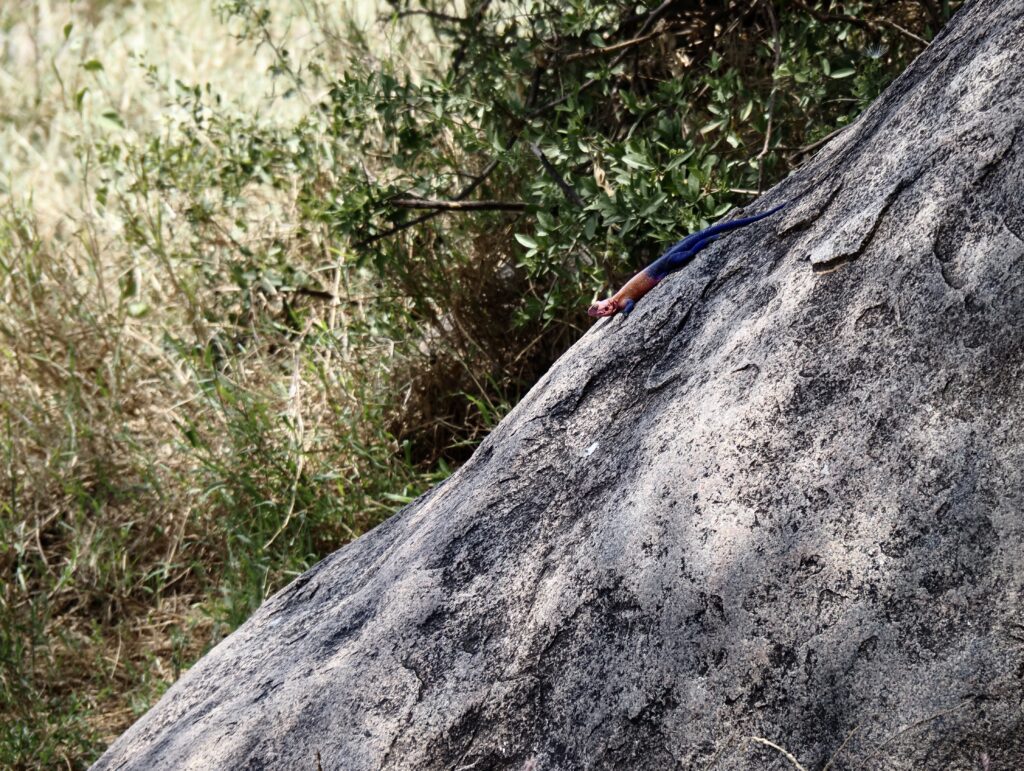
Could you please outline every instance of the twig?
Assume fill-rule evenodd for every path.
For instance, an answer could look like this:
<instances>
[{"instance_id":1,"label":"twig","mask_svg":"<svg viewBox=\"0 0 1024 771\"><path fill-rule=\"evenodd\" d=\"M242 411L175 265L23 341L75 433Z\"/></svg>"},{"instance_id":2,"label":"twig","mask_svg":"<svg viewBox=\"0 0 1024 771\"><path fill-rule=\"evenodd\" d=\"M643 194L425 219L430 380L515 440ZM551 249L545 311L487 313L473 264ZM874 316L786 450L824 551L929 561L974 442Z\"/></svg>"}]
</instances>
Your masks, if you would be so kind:
<instances>
[{"instance_id":1,"label":"twig","mask_svg":"<svg viewBox=\"0 0 1024 771\"><path fill-rule=\"evenodd\" d=\"M846 22L870 31L876 31L875 25L867 20L844 14L834 14L824 13L815 9L803 0L796 0L796 4L811 15L812 17L821 22Z\"/></svg>"},{"instance_id":2,"label":"twig","mask_svg":"<svg viewBox=\"0 0 1024 771\"><path fill-rule=\"evenodd\" d=\"M414 198L407 199L392 199L389 203L393 206L400 208L417 209L432 209L444 211L492 211L496 210L519 211L525 210L528 206L527 202L487 200L464 201L458 200L438 200Z\"/></svg>"},{"instance_id":3,"label":"twig","mask_svg":"<svg viewBox=\"0 0 1024 771\"><path fill-rule=\"evenodd\" d=\"M553 100L529 112L527 117L533 117L560 105L583 92L600 81L596 76L582 83L575 91ZM653 24L665 13L675 0L665 0L660 5L649 13L646 20L638 32L637 37L643 37ZM614 69L625 57L629 52L628 48L619 53L609 64L609 69Z\"/></svg>"},{"instance_id":4,"label":"twig","mask_svg":"<svg viewBox=\"0 0 1024 771\"><path fill-rule=\"evenodd\" d=\"M755 742L760 743L774 749L784 756L798 771L807 771L805 767L801 765L793 755L778 745L765 738L753 736L748 736L747 738Z\"/></svg>"},{"instance_id":5,"label":"twig","mask_svg":"<svg viewBox=\"0 0 1024 771\"><path fill-rule=\"evenodd\" d=\"M841 133L849 128L853 124L848 124L833 131L816 141L796 150L794 157L796 158L814 151L833 139Z\"/></svg>"},{"instance_id":6,"label":"twig","mask_svg":"<svg viewBox=\"0 0 1024 771\"><path fill-rule=\"evenodd\" d=\"M637 37L643 36L651 27L668 9L672 4L674 0L665 0L660 5L649 13L637 33Z\"/></svg>"},{"instance_id":7,"label":"twig","mask_svg":"<svg viewBox=\"0 0 1024 771\"><path fill-rule=\"evenodd\" d=\"M929 46L929 41L889 19L881 19L882 23L886 24L899 32L917 42L923 46Z\"/></svg>"},{"instance_id":8,"label":"twig","mask_svg":"<svg viewBox=\"0 0 1024 771\"><path fill-rule=\"evenodd\" d=\"M835 751L822 769L822 771L829 771L836 759L854 735L860 728L862 724L858 724L849 732L841 744Z\"/></svg>"},{"instance_id":9,"label":"twig","mask_svg":"<svg viewBox=\"0 0 1024 771\"><path fill-rule=\"evenodd\" d=\"M465 24L470 20L462 17L431 10L414 9L412 10L397 11L391 14L381 15L377 20L382 23L413 16L425 16L433 20L446 22L456 24Z\"/></svg>"},{"instance_id":10,"label":"twig","mask_svg":"<svg viewBox=\"0 0 1024 771\"><path fill-rule=\"evenodd\" d=\"M554 180L565 196L576 206L580 208L584 207L584 202L569 183L563 178L536 143L531 143L530 146L531 151L538 159L543 167Z\"/></svg>"},{"instance_id":11,"label":"twig","mask_svg":"<svg viewBox=\"0 0 1024 771\"><path fill-rule=\"evenodd\" d=\"M818 11L812 7L804 0L797 0L797 5L807 12L815 19L822 22L844 22L855 25L872 32L877 32L879 23L889 26L906 36L925 46L929 45L928 41L909 30L886 18L882 18L877 21L868 19L864 19L844 14L831 14Z\"/></svg>"},{"instance_id":12,"label":"twig","mask_svg":"<svg viewBox=\"0 0 1024 771\"><path fill-rule=\"evenodd\" d=\"M601 48L594 48L569 54L558 61L561 63L568 63L582 59L610 54L648 41L664 34L668 30L660 29L644 35L637 37Z\"/></svg>"},{"instance_id":13,"label":"twig","mask_svg":"<svg viewBox=\"0 0 1024 771\"><path fill-rule=\"evenodd\" d=\"M781 64L781 48L779 31L771 0L767 0L766 7L773 32L774 59L772 77L772 85L768 102L768 120L763 145L758 157L758 179L757 188L759 192L763 189L764 160L768 153L772 133L774 110L778 86L778 81L776 75Z\"/></svg>"},{"instance_id":14,"label":"twig","mask_svg":"<svg viewBox=\"0 0 1024 771\"><path fill-rule=\"evenodd\" d=\"M298 357L296 356L293 368L290 398L291 403L289 406L293 414L298 451L294 476L291 487L289 505L284 519L278 529L263 546L263 550L268 549L274 542L287 528L294 514L297 496L297 489L302 476L305 458L305 433L302 415L301 394L301 380L299 376L299 368Z\"/></svg>"},{"instance_id":15,"label":"twig","mask_svg":"<svg viewBox=\"0 0 1024 771\"><path fill-rule=\"evenodd\" d=\"M419 216L413 219L390 228L382 232L369 237L355 244L353 248L357 249L365 247L385 238L389 237L407 229L432 219L443 212L440 210L435 210Z\"/></svg>"},{"instance_id":16,"label":"twig","mask_svg":"<svg viewBox=\"0 0 1024 771\"><path fill-rule=\"evenodd\" d=\"M337 302L339 298L331 292L324 290L301 286L299 287L281 287L278 291L285 293L291 293L306 296L311 298L333 302Z\"/></svg>"},{"instance_id":17,"label":"twig","mask_svg":"<svg viewBox=\"0 0 1024 771\"><path fill-rule=\"evenodd\" d=\"M311 297L315 299L336 302L340 302L339 298L334 294L328 291L314 288L298 286L298 287L287 286L275 287L275 292L283 294L293 294ZM214 287L212 291L216 294L222 295L238 293L244 291L244 288L236 285L223 285Z\"/></svg>"},{"instance_id":18,"label":"twig","mask_svg":"<svg viewBox=\"0 0 1024 771\"><path fill-rule=\"evenodd\" d=\"M355 244L354 248L362 248L378 241L427 221L441 214L444 210L434 210L365 239ZM498 159L494 157L476 177L455 196L454 200L461 200L466 198L482 184L498 165ZM515 136L506 144L506 149L510 149L515 140Z\"/></svg>"},{"instance_id":19,"label":"twig","mask_svg":"<svg viewBox=\"0 0 1024 771\"><path fill-rule=\"evenodd\" d=\"M271 48L280 68L286 73L292 81L296 91L307 104L311 101L302 87L304 84L299 73L294 71L288 59L287 51L276 43L266 22L267 16L257 11L255 15L264 43Z\"/></svg>"}]
</instances>

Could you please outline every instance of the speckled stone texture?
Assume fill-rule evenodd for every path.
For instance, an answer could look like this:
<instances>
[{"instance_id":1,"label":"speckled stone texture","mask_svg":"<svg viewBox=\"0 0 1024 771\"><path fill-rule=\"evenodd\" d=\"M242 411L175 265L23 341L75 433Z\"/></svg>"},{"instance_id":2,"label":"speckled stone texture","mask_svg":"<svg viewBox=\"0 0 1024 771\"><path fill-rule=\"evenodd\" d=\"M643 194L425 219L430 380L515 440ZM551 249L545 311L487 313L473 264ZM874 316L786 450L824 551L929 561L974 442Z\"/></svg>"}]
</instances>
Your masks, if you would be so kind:
<instances>
[{"instance_id":1,"label":"speckled stone texture","mask_svg":"<svg viewBox=\"0 0 1024 771\"><path fill-rule=\"evenodd\" d=\"M944 769L1024 769L1024 239L1024 0L970 2L912 67L847 131L745 213L791 198L783 213L724 238L653 290L628 319L603 319L563 357L452 478L290 584L186 674L97 764L96 769L785 769Z\"/></svg>"}]
</instances>

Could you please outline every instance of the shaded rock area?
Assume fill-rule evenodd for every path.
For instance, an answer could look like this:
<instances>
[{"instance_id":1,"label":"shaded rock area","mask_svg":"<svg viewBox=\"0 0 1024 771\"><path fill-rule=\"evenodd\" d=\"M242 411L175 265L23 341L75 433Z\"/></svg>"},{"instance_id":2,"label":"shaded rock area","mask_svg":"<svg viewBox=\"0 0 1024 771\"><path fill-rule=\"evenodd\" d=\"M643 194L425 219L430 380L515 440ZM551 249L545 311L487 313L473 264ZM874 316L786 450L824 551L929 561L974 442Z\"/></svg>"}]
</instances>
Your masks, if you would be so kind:
<instances>
[{"instance_id":1,"label":"shaded rock area","mask_svg":"<svg viewBox=\"0 0 1024 771\"><path fill-rule=\"evenodd\" d=\"M604 319L564 356L453 477L283 589L191 670L102 757L96 769L785 769L1024 769L1024 177L1024 0L968 2L919 60L853 125L745 213L789 199L792 206L715 244L647 296L628 319Z\"/></svg>"}]
</instances>

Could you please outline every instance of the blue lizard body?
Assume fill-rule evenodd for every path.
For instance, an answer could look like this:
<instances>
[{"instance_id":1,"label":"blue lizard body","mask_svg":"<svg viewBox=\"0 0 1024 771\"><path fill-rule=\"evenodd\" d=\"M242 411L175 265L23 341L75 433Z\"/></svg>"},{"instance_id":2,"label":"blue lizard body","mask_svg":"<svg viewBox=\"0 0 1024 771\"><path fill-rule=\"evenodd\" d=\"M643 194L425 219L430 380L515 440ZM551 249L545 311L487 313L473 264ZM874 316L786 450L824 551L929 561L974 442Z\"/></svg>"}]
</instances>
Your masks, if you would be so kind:
<instances>
[{"instance_id":1,"label":"blue lizard body","mask_svg":"<svg viewBox=\"0 0 1024 771\"><path fill-rule=\"evenodd\" d=\"M783 203L763 213L714 225L686 237L669 248L664 254L635 276L611 298L594 303L588 310L589 315L598 317L609 316L619 313L627 316L637 301L667 275L679 269L697 253L729 231L742 227L772 215L784 207L787 203Z\"/></svg>"}]
</instances>

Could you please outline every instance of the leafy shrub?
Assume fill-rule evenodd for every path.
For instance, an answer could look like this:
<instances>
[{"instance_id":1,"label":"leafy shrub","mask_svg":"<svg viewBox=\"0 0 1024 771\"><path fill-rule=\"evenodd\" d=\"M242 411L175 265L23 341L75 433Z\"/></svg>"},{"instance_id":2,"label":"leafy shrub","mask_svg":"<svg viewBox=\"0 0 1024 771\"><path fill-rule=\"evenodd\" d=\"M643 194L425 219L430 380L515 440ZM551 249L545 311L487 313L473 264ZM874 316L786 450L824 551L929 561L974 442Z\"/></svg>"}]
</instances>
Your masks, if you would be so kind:
<instances>
[{"instance_id":1,"label":"leafy shrub","mask_svg":"<svg viewBox=\"0 0 1024 771\"><path fill-rule=\"evenodd\" d=\"M464 393L510 405L583 330L582 307L655 257L664 245L744 204L800 163L823 139L845 126L899 73L951 11L950 4L862 2L781 5L765 2L711 4L559 3L537 0L518 5L482 0L468 3L461 15L447 2L394 2L381 22L447 53L406 66L402 54L380 57L366 39L351 36L343 50L302 61L277 47L279 72L287 72L292 88L309 92L311 110L285 135L259 137L263 174L283 169L301 179L296 195L303 222L375 275L382 303L373 314L405 348L412 394L395 430L413 441L420 459L453 454L445 445L477 430L479 419ZM248 0L236 0L227 7L256 41L266 44L266 9ZM235 164L227 177L237 179L248 171Z\"/></svg>"}]
</instances>

